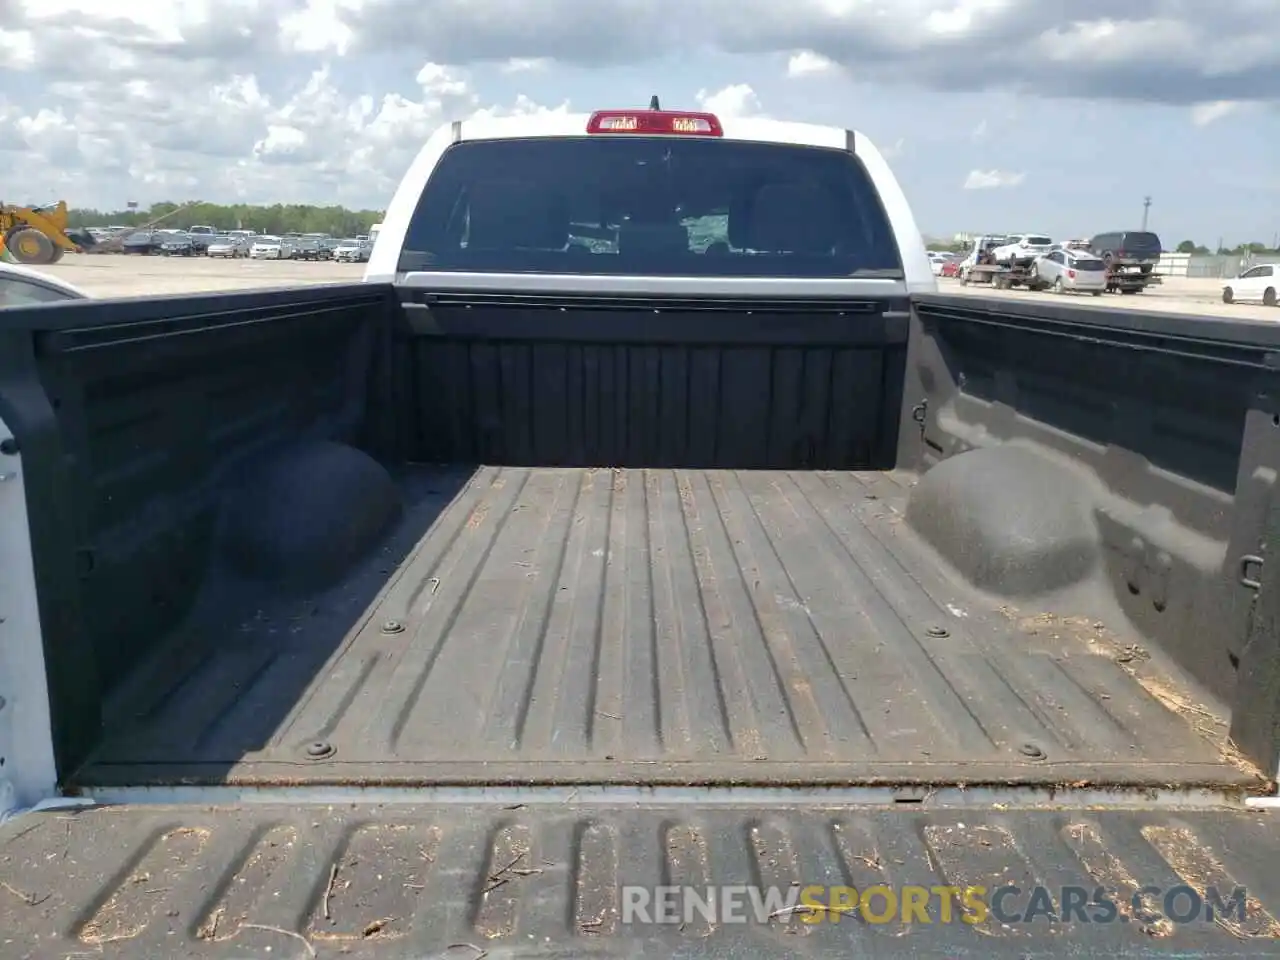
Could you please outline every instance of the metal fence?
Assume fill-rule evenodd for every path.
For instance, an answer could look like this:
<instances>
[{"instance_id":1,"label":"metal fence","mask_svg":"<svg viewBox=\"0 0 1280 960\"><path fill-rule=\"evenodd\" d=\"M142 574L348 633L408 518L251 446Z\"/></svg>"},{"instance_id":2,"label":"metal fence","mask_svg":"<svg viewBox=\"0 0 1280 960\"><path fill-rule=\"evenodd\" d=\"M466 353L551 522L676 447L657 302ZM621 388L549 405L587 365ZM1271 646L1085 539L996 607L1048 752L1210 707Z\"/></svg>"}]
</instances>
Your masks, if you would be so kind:
<instances>
[{"instance_id":1,"label":"metal fence","mask_svg":"<svg viewBox=\"0 0 1280 960\"><path fill-rule=\"evenodd\" d=\"M1167 253L1163 255L1157 270L1160 274L1171 276L1183 276L1191 278L1220 279L1235 277L1241 272L1253 266L1270 263L1280 264L1280 254L1258 254L1242 256L1234 255L1206 255Z\"/></svg>"}]
</instances>

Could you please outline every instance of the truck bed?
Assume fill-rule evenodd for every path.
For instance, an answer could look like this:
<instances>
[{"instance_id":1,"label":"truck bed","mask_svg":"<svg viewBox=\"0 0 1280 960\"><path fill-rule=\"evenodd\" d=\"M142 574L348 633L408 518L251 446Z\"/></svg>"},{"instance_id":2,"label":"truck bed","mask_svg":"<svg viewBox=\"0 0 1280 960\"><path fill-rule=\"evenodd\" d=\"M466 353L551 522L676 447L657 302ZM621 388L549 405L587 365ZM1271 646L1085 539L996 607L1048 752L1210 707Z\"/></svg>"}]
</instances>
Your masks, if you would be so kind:
<instances>
[{"instance_id":1,"label":"truck bed","mask_svg":"<svg viewBox=\"0 0 1280 960\"><path fill-rule=\"evenodd\" d=\"M997 605L962 585L899 521L911 475L892 473L422 466L406 466L398 477L410 506L383 546L348 579L319 596L263 598L253 610L228 604L247 595L244 583L215 586L186 624L117 691L106 712L104 743L73 780L78 787L175 784L454 784L817 785L1073 784L1229 788L1257 783L1257 775L1226 753L1224 722L1138 647L1099 621Z\"/></svg>"}]
</instances>

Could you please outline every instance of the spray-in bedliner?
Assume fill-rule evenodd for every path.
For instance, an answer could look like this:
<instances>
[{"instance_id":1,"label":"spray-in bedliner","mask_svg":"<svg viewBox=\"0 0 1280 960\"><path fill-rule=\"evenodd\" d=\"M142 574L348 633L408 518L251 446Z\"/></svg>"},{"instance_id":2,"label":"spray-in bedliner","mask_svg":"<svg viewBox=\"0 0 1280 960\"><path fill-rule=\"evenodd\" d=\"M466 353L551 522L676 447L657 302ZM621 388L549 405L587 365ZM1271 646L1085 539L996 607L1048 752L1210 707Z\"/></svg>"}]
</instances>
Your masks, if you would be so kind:
<instances>
[{"instance_id":1,"label":"spray-in bedliner","mask_svg":"<svg viewBox=\"0 0 1280 960\"><path fill-rule=\"evenodd\" d=\"M270 601L230 625L212 602L118 694L103 747L74 780L79 786L163 783L361 783L896 784L1001 783L1252 787L1259 780L1224 752L1224 728L1132 657L1107 624L995 606L950 577L902 524L900 511L910 477L882 473L423 467L400 478L411 505L385 545L349 579L320 596Z\"/></svg>"}]
</instances>

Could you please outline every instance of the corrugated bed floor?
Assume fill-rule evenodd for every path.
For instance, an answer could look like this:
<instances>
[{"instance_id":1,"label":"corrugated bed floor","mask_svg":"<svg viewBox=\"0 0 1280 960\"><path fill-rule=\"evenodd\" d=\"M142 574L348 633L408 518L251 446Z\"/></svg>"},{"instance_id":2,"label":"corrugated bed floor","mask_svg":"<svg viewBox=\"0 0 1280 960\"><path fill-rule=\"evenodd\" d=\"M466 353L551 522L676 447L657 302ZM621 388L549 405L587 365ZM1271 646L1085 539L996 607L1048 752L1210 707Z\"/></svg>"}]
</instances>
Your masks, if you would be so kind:
<instances>
[{"instance_id":1,"label":"corrugated bed floor","mask_svg":"<svg viewBox=\"0 0 1280 960\"><path fill-rule=\"evenodd\" d=\"M103 750L78 778L83 785L172 782L369 783L938 783L1251 784L1253 776L1222 757L1222 727L1174 712L1169 683L1101 624L984 605L935 567L898 521L907 480L883 474L484 468L462 471L423 467L405 477L414 505L383 551L339 589L305 600L266 599L251 617L215 631L211 613L145 669L122 697Z\"/></svg>"}]
</instances>

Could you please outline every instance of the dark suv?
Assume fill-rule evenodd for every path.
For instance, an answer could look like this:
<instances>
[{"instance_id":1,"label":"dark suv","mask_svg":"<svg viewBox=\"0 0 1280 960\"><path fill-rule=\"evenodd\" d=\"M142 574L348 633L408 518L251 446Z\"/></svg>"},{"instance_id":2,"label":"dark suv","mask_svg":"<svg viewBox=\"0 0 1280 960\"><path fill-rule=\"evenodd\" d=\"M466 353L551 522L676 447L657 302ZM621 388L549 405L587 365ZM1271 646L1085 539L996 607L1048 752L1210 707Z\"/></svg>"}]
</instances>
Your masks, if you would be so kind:
<instances>
[{"instance_id":1,"label":"dark suv","mask_svg":"<svg viewBox=\"0 0 1280 960\"><path fill-rule=\"evenodd\" d=\"M1162 252L1162 243L1155 233L1146 231L1116 231L1095 235L1090 242L1090 250L1107 264L1109 270L1116 268L1126 268L1125 272L1138 271L1144 276L1149 275L1158 263Z\"/></svg>"}]
</instances>

